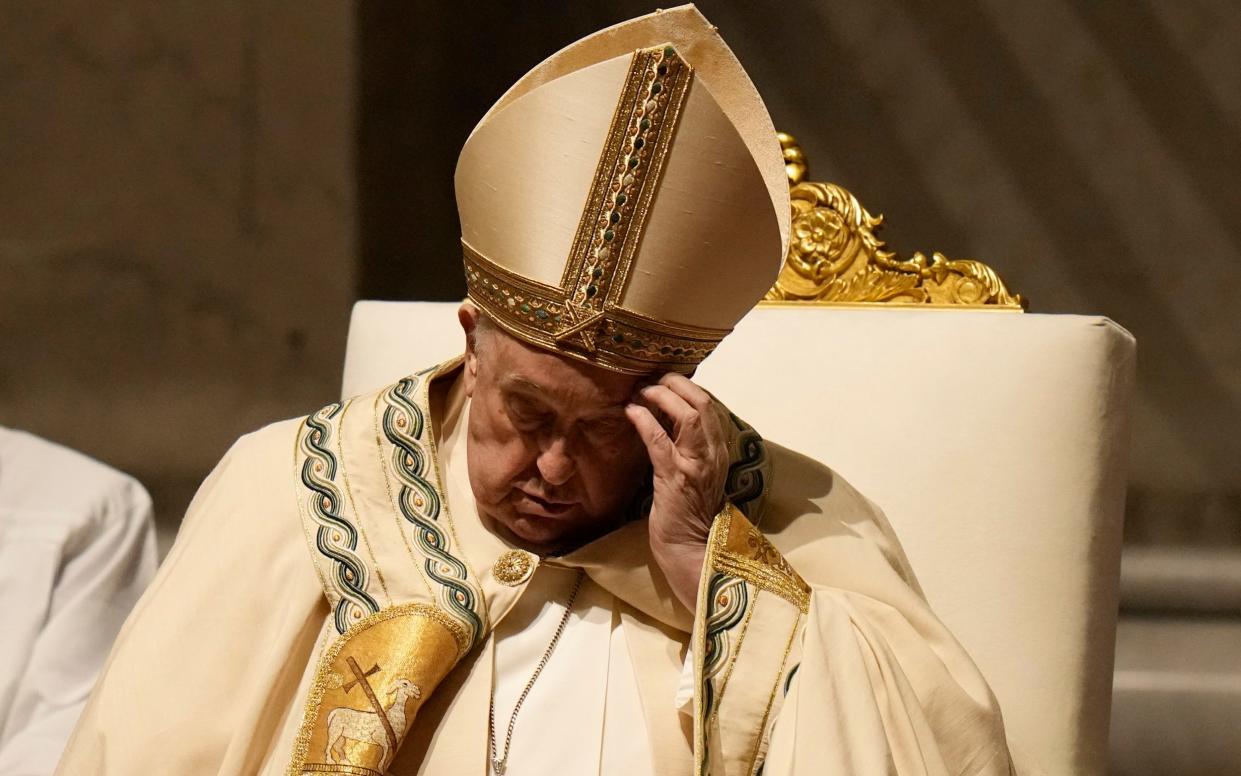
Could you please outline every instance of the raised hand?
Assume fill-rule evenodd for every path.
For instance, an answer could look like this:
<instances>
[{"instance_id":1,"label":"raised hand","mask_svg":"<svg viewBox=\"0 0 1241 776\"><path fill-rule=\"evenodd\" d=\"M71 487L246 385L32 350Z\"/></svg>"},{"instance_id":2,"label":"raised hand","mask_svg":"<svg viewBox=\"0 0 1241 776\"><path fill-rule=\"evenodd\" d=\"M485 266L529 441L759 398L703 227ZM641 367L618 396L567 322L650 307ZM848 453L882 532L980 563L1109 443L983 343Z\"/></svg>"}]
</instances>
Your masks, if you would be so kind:
<instances>
[{"instance_id":1,"label":"raised hand","mask_svg":"<svg viewBox=\"0 0 1241 776\"><path fill-rule=\"evenodd\" d=\"M669 373L654 384L641 388L625 412L642 439L652 463L653 493L649 532L652 552L679 599L692 612L695 607L699 579L712 520L722 508L729 458L723 424L708 393L681 374Z\"/></svg>"}]
</instances>

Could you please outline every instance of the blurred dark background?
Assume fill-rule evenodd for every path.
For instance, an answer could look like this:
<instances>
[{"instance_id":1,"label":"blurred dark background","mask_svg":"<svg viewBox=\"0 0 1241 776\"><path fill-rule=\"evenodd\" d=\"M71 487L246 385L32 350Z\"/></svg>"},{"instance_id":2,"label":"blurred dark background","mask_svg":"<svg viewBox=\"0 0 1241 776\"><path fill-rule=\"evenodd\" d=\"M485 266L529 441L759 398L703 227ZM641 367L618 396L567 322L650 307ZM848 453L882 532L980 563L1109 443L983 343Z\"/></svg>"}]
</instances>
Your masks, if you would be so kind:
<instances>
[{"instance_id":1,"label":"blurred dark background","mask_svg":"<svg viewBox=\"0 0 1241 776\"><path fill-rule=\"evenodd\" d=\"M310 411L337 395L350 304L357 298L454 299L464 295L451 181L456 155L473 124L511 83L548 54L595 29L654 9L639 2L177 2L73 2L0 4L0 422L70 445L136 475L152 490L166 546L195 487L236 436L269 421ZM1132 742L1177 717L1185 727L1219 728L1219 714L1241 714L1241 638L1241 92L1241 4L1231 0L959 0L947 4L908 0L702 0L699 5L730 42L763 94L778 127L797 136L809 156L811 179L840 183L889 220L882 234L899 252L931 251L986 261L1039 312L1100 313L1128 327L1139 341L1139 387L1126 526L1126 595L1117 668L1140 673L1153 667L1183 678L1182 664L1209 662L1215 674L1191 677L1174 714L1159 693L1118 699L1119 738ZM1117 752L1117 773L1177 772L1166 767L1138 746ZM1147 595L1165 577L1193 593Z\"/></svg>"}]
</instances>

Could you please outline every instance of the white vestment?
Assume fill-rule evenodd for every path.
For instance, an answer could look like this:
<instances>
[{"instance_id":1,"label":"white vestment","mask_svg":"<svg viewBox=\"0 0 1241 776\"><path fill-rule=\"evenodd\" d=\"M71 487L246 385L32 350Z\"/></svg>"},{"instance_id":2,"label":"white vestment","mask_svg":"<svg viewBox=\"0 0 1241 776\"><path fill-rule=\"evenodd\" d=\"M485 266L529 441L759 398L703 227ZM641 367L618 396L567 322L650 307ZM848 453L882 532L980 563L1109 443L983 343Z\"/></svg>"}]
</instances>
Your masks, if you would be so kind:
<instances>
[{"instance_id":1,"label":"white vestment","mask_svg":"<svg viewBox=\"0 0 1241 776\"><path fill-rule=\"evenodd\" d=\"M509 759L509 773L627 773L744 775L865 774L1008 776L1012 770L999 709L976 667L927 606L889 525L878 510L827 468L768 442L733 417L728 508L712 528L696 612L681 607L650 554L646 521L635 520L567 556L540 560L506 545L477 518L462 457L465 406L457 378L459 362L450 362L298 420L275 424L240 440L199 490L169 558L125 627L58 772L75 776L144 773L235 776L334 773L450 776L488 773L488 710L494 688L501 748L513 703L549 642L575 571L587 575L570 626L518 718ZM678 691L692 700L678 709Z\"/></svg>"},{"instance_id":2,"label":"white vestment","mask_svg":"<svg viewBox=\"0 0 1241 776\"><path fill-rule=\"evenodd\" d=\"M0 776L45 776L52 772L125 617L155 574L156 554L150 497L137 481L80 454L26 433L0 427L0 607L6 618L0 633Z\"/></svg>"},{"instance_id":3,"label":"white vestment","mask_svg":"<svg viewBox=\"0 0 1241 776\"><path fill-rule=\"evenodd\" d=\"M522 706L515 727L507 762L507 776L537 776L555 772L604 776L650 776L655 773L642 712L640 695L623 628L619 624L612 594L586 579L559 643ZM501 753L513 707L551 641L577 573L568 569L540 568L524 596L496 630L495 679L497 750ZM669 709L675 705L675 696L666 698Z\"/></svg>"},{"instance_id":4,"label":"white vestment","mask_svg":"<svg viewBox=\"0 0 1241 776\"><path fill-rule=\"evenodd\" d=\"M648 776L654 773L637 684L614 597L586 577L555 650L525 700L518 715L507 757L506 776L541 776L554 772L598 776ZM555 635L578 573L570 569L542 567L536 570L527 591L493 632L496 753L503 756L506 734L515 704ZM446 424L441 452L450 470L465 471L464 422ZM466 478L451 478L447 487L458 516L474 501ZM667 698L670 708L676 699Z\"/></svg>"}]
</instances>

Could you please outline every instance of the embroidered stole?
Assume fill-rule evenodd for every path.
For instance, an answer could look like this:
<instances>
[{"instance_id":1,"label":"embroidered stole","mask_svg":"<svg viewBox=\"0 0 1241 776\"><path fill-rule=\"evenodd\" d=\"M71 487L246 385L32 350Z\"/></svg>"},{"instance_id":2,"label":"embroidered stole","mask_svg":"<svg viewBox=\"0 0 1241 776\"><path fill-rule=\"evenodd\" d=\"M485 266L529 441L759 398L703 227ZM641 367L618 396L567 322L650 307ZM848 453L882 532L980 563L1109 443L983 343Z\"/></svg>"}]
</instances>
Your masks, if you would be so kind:
<instances>
[{"instance_id":1,"label":"embroidered stole","mask_svg":"<svg viewBox=\"0 0 1241 776\"><path fill-rule=\"evenodd\" d=\"M422 703L463 656L486 635L487 605L479 577L465 560L446 500L430 417L430 384L436 376L456 368L457 360L406 377L376 394L325 407L304 419L293 460L303 527L331 612L331 635L320 655L288 771L290 775L330 773L381 776L392 762Z\"/></svg>"},{"instance_id":2,"label":"embroidered stole","mask_svg":"<svg viewBox=\"0 0 1241 776\"><path fill-rule=\"evenodd\" d=\"M431 383L459 367L460 357L404 378L376 393L324 407L304 419L295 444L293 477L305 535L331 611L288 768L288 776L316 774L385 775L424 702L459 661L484 639L522 593L538 559L528 553L478 541L476 527L453 524L431 414ZM769 462L760 436L720 406L730 432L729 504L713 526L693 629L695 688L693 748L697 774L752 774L760 769L771 725L796 666L809 589L746 517L758 522L770 481ZM484 566L473 568L461 542L462 527L471 536L469 549ZM610 588L609 580L588 570L597 583ZM620 588L611 590L619 599L634 600ZM664 617L665 624L684 629L685 625Z\"/></svg>"}]
</instances>

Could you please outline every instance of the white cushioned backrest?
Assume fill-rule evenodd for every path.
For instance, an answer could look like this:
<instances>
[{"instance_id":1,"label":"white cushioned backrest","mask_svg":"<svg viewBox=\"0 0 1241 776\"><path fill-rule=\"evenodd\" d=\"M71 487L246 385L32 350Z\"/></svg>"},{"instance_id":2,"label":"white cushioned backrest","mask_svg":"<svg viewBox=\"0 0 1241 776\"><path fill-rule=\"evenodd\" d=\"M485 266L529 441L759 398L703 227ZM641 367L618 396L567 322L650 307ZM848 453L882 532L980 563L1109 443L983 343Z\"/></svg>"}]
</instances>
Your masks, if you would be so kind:
<instances>
[{"instance_id":1,"label":"white cushioned backrest","mask_svg":"<svg viewBox=\"0 0 1241 776\"><path fill-rule=\"evenodd\" d=\"M348 336L341 397L356 396L385 386L408 374L461 354L464 350L464 336L458 323L456 313L461 303L445 302L404 302L360 301L354 305Z\"/></svg>"},{"instance_id":2,"label":"white cushioned backrest","mask_svg":"<svg viewBox=\"0 0 1241 776\"><path fill-rule=\"evenodd\" d=\"M700 368L697 379L766 437L829 464L884 509L899 535L932 605L975 659L1000 700L1012 740L1051 775L1104 773L1117 600L1117 583L1134 344L1128 334L1105 318L965 310L806 307L758 307ZM360 303L355 307L346 360L344 395L366 392L463 349L453 303Z\"/></svg>"}]
</instances>

